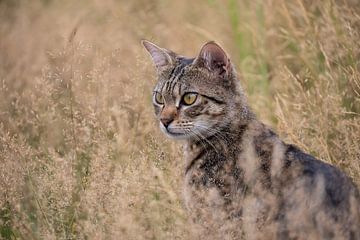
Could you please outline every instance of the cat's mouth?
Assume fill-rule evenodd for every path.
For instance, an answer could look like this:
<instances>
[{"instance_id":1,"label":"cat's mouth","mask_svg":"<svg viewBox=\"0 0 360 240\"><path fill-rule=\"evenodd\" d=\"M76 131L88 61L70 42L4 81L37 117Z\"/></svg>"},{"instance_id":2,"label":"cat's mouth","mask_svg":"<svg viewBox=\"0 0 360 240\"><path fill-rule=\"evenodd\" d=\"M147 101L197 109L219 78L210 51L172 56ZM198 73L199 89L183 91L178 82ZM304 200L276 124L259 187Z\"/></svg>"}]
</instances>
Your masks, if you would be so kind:
<instances>
[{"instance_id":1,"label":"cat's mouth","mask_svg":"<svg viewBox=\"0 0 360 240\"><path fill-rule=\"evenodd\" d=\"M169 124L166 128L160 121L160 128L163 133L168 137L172 139L179 140L199 139L203 139L211 135L216 133L216 130L212 129L209 129L206 125L198 123L199 124L189 124L185 127L180 127L175 124Z\"/></svg>"},{"instance_id":2,"label":"cat's mouth","mask_svg":"<svg viewBox=\"0 0 360 240\"><path fill-rule=\"evenodd\" d=\"M173 139L175 139L182 140L191 138L192 134L191 135L191 131L174 126L170 125L167 127L160 123L160 128L165 135Z\"/></svg>"}]
</instances>

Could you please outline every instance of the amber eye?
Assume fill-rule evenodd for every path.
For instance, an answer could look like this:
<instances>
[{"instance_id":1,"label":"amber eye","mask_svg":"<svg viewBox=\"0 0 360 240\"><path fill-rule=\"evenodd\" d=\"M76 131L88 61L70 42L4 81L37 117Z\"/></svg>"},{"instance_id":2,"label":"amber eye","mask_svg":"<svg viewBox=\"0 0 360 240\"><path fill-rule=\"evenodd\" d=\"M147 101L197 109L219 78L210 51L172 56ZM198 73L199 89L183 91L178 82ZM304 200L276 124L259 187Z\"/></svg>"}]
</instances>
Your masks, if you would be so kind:
<instances>
[{"instance_id":1,"label":"amber eye","mask_svg":"<svg viewBox=\"0 0 360 240\"><path fill-rule=\"evenodd\" d=\"M196 101L197 97L198 94L194 93L188 93L184 95L183 98L183 103L186 105L191 105Z\"/></svg>"},{"instance_id":2,"label":"amber eye","mask_svg":"<svg viewBox=\"0 0 360 240\"><path fill-rule=\"evenodd\" d=\"M157 91L155 94L155 100L157 104L163 104L164 102L163 96L159 93Z\"/></svg>"}]
</instances>

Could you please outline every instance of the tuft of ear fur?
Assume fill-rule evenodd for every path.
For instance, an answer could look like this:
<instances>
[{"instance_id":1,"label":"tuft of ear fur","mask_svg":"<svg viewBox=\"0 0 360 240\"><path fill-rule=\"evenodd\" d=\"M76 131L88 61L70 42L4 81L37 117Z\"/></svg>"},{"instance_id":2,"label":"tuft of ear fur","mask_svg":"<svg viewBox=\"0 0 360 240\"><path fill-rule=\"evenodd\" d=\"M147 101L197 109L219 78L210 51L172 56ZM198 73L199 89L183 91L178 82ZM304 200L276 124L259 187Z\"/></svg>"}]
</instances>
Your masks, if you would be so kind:
<instances>
[{"instance_id":1,"label":"tuft of ear fur","mask_svg":"<svg viewBox=\"0 0 360 240\"><path fill-rule=\"evenodd\" d=\"M205 67L209 70L215 72L221 76L225 76L229 74L231 69L230 59L227 56L225 52L218 44L213 41L210 41L203 45L198 56L195 60L194 64L199 66L201 67Z\"/></svg>"},{"instance_id":2,"label":"tuft of ear fur","mask_svg":"<svg viewBox=\"0 0 360 240\"><path fill-rule=\"evenodd\" d=\"M152 58L154 64L158 71L160 72L165 68L170 65L173 64L173 59L169 50L164 49L151 42L146 40L142 40L141 42L147 51L148 51Z\"/></svg>"}]
</instances>

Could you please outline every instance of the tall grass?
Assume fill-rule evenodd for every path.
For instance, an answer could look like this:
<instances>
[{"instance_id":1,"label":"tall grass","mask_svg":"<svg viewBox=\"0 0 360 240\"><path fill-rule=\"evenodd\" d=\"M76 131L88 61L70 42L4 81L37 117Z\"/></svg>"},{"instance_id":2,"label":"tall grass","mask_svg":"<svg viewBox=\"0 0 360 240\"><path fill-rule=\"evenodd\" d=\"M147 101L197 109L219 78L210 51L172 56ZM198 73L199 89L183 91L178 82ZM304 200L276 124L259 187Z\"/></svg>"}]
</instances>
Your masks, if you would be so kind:
<instances>
[{"instance_id":1,"label":"tall grass","mask_svg":"<svg viewBox=\"0 0 360 240\"><path fill-rule=\"evenodd\" d=\"M261 119L270 124L287 140L320 158L341 168L360 184L360 80L359 49L360 19L358 1L285 1L281 0L251 1L179 1L175 2L157 1L94 1L0 1L0 196L0 239L193 239L196 229L192 228L182 202L183 162L181 156L181 146L166 139L160 132L154 119L151 103L151 90L155 82L153 66L138 41L144 37L185 55L194 56L206 40L215 40L224 46L238 70L254 110Z\"/></svg>"}]
</instances>

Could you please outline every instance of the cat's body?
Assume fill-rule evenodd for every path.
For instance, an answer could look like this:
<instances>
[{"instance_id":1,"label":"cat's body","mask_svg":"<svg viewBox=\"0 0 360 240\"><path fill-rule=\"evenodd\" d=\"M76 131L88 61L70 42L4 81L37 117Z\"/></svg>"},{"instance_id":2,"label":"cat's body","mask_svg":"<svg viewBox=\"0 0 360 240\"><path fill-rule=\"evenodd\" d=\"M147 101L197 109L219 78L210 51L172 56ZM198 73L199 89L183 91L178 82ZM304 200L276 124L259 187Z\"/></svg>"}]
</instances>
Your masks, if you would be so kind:
<instances>
[{"instance_id":1,"label":"cat's body","mask_svg":"<svg viewBox=\"0 0 360 240\"><path fill-rule=\"evenodd\" d=\"M204 230L216 239L240 239L240 235L247 239L359 239L359 195L350 180L344 174L334 167L319 161L294 146L285 144L270 130L265 126L254 119L245 126L239 126L238 137L225 137L229 140L209 140L213 146L208 143L188 143L185 153L187 164L185 182L185 194L186 204L192 214L194 221L205 227Z\"/></svg>"},{"instance_id":2,"label":"cat's body","mask_svg":"<svg viewBox=\"0 0 360 240\"><path fill-rule=\"evenodd\" d=\"M158 70L159 81L154 90L154 99L155 113L159 117L161 129L171 137L185 140L185 201L193 220L202 230L200 236L206 239L360 239L360 198L358 190L348 177L335 167L322 162L303 152L296 147L282 142L274 132L257 120L254 114L249 109L233 68L225 53L217 44L210 42L204 45L196 59L188 59L145 41L144 45L151 55Z\"/></svg>"}]
</instances>

